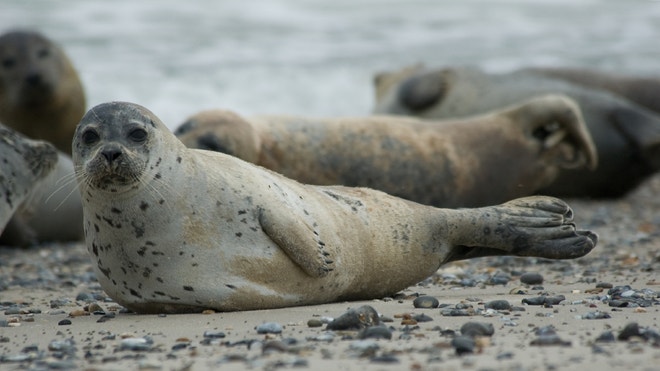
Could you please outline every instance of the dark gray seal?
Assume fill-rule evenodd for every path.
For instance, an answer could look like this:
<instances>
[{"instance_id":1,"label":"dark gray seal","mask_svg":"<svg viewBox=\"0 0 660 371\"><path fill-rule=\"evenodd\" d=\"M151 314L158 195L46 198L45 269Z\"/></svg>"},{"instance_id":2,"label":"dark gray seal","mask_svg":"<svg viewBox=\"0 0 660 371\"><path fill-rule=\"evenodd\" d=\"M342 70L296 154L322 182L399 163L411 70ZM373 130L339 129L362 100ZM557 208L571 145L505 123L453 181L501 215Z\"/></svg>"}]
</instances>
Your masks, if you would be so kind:
<instances>
[{"instance_id":1,"label":"dark gray seal","mask_svg":"<svg viewBox=\"0 0 660 371\"><path fill-rule=\"evenodd\" d=\"M621 76L607 76L603 73L583 74L574 70L544 69L523 69L509 73L493 74L469 67L453 67L438 69L428 69L418 66L413 68L377 75L375 79L377 100L374 112L380 114L412 115L429 119L466 116L483 113L540 95L551 94L564 94L574 99L579 105L598 152L599 166L594 172L572 169L564 169L554 183L539 192L546 194L560 196L604 198L622 196L660 169L660 116L654 112L660 100L660 84L657 79L626 78Z\"/></svg>"}]
</instances>

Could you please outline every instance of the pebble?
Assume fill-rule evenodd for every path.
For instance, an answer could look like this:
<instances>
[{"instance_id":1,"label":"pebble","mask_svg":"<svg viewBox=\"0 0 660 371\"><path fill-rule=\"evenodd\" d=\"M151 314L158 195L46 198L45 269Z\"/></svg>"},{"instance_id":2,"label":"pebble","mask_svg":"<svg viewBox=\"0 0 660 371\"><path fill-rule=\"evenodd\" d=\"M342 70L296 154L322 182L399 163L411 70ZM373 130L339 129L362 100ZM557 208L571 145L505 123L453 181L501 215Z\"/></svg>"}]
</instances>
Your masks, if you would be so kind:
<instances>
[{"instance_id":1,"label":"pebble","mask_svg":"<svg viewBox=\"0 0 660 371\"><path fill-rule=\"evenodd\" d=\"M538 273L534 272L528 272L521 275L520 278L521 283L529 285L539 285L543 283L544 279L542 275Z\"/></svg>"},{"instance_id":2,"label":"pebble","mask_svg":"<svg viewBox=\"0 0 660 371\"><path fill-rule=\"evenodd\" d=\"M121 340L119 350L143 351L147 351L151 349L153 345L153 341L150 337L146 336L142 338L128 338Z\"/></svg>"},{"instance_id":3,"label":"pebble","mask_svg":"<svg viewBox=\"0 0 660 371\"><path fill-rule=\"evenodd\" d=\"M93 294L84 292L82 292L77 295L75 300L77 301L92 302L96 301L96 299Z\"/></svg>"},{"instance_id":4,"label":"pebble","mask_svg":"<svg viewBox=\"0 0 660 371\"><path fill-rule=\"evenodd\" d=\"M72 339L65 339L67 340L59 341L55 340L50 342L48 345L48 350L53 351L61 352L67 354L72 355L76 352L75 341Z\"/></svg>"},{"instance_id":5,"label":"pebble","mask_svg":"<svg viewBox=\"0 0 660 371\"><path fill-rule=\"evenodd\" d=\"M550 346L554 345L567 346L571 346L571 341L564 341L557 335L556 331L553 326L546 326L544 327L538 328L534 331L538 338L536 338L530 342L530 345L541 346Z\"/></svg>"},{"instance_id":6,"label":"pebble","mask_svg":"<svg viewBox=\"0 0 660 371\"><path fill-rule=\"evenodd\" d=\"M488 282L489 284L494 285L506 285L511 280L511 276L507 274L503 273L497 273L496 275L492 276Z\"/></svg>"},{"instance_id":7,"label":"pebble","mask_svg":"<svg viewBox=\"0 0 660 371\"><path fill-rule=\"evenodd\" d=\"M392 331L388 327L381 325L373 326L362 329L357 335L358 339L392 339Z\"/></svg>"},{"instance_id":8,"label":"pebble","mask_svg":"<svg viewBox=\"0 0 660 371\"><path fill-rule=\"evenodd\" d=\"M71 325L72 323L72 321L68 319L65 319L60 321L59 320L58 325L62 326L65 325Z\"/></svg>"},{"instance_id":9,"label":"pebble","mask_svg":"<svg viewBox=\"0 0 660 371\"><path fill-rule=\"evenodd\" d=\"M626 341L635 336L640 337L642 336L638 323L634 322L631 322L626 325L619 334L618 333L617 339L622 341Z\"/></svg>"},{"instance_id":10,"label":"pebble","mask_svg":"<svg viewBox=\"0 0 660 371\"><path fill-rule=\"evenodd\" d=\"M460 331L462 335L467 336L473 337L478 336L492 336L494 333L494 327L491 323L479 322L467 322L461 326Z\"/></svg>"},{"instance_id":11,"label":"pebble","mask_svg":"<svg viewBox=\"0 0 660 371\"><path fill-rule=\"evenodd\" d=\"M429 296L420 296L413 300L413 306L416 308L436 308L439 306L439 302L435 297Z\"/></svg>"},{"instance_id":12,"label":"pebble","mask_svg":"<svg viewBox=\"0 0 660 371\"><path fill-rule=\"evenodd\" d=\"M282 332L283 328L279 323L273 322L267 322L262 324L261 324L256 327L256 330L258 334L269 334L267 333L275 334L279 334Z\"/></svg>"},{"instance_id":13,"label":"pebble","mask_svg":"<svg viewBox=\"0 0 660 371\"><path fill-rule=\"evenodd\" d=\"M593 311L595 312L590 312L581 316L581 319L593 320L594 319L608 319L612 317L609 313L600 311Z\"/></svg>"},{"instance_id":14,"label":"pebble","mask_svg":"<svg viewBox=\"0 0 660 371\"><path fill-rule=\"evenodd\" d=\"M399 363L399 359L395 356L392 354L386 354L384 355L373 357L369 361L376 363L385 363L390 364L395 363Z\"/></svg>"},{"instance_id":15,"label":"pebble","mask_svg":"<svg viewBox=\"0 0 660 371\"><path fill-rule=\"evenodd\" d=\"M526 298L522 299L522 304L533 305L555 305L565 300L565 295L549 296L541 295L539 296L530 298Z\"/></svg>"},{"instance_id":16,"label":"pebble","mask_svg":"<svg viewBox=\"0 0 660 371\"><path fill-rule=\"evenodd\" d=\"M380 325L380 322L377 311L372 307L367 304L356 309L350 309L340 316L336 318L331 322L327 324L326 329L335 331L340 330L358 330L367 327Z\"/></svg>"},{"instance_id":17,"label":"pebble","mask_svg":"<svg viewBox=\"0 0 660 371\"><path fill-rule=\"evenodd\" d=\"M452 339L451 345L455 350L458 355L473 353L474 349L476 345L475 339L469 336L460 335L462 336L457 336Z\"/></svg>"},{"instance_id":18,"label":"pebble","mask_svg":"<svg viewBox=\"0 0 660 371\"><path fill-rule=\"evenodd\" d=\"M417 322L428 322L433 321L433 318L423 313L414 316L411 318Z\"/></svg>"},{"instance_id":19,"label":"pebble","mask_svg":"<svg viewBox=\"0 0 660 371\"><path fill-rule=\"evenodd\" d=\"M604 343L614 342L617 340L616 339L612 331L608 331L604 332L596 338L595 342L606 342Z\"/></svg>"},{"instance_id":20,"label":"pebble","mask_svg":"<svg viewBox=\"0 0 660 371\"><path fill-rule=\"evenodd\" d=\"M220 331L212 331L208 330L203 333L203 337L206 338L217 339L221 338L225 338L226 334L224 332Z\"/></svg>"},{"instance_id":21,"label":"pebble","mask_svg":"<svg viewBox=\"0 0 660 371\"><path fill-rule=\"evenodd\" d=\"M373 356L380 347L376 340L367 339L365 340L360 340L354 341L349 345L349 349L353 351L358 352L360 357L369 356Z\"/></svg>"},{"instance_id":22,"label":"pebble","mask_svg":"<svg viewBox=\"0 0 660 371\"><path fill-rule=\"evenodd\" d=\"M319 327L323 326L324 322L319 319L311 319L307 321L307 326L311 328Z\"/></svg>"},{"instance_id":23,"label":"pebble","mask_svg":"<svg viewBox=\"0 0 660 371\"><path fill-rule=\"evenodd\" d=\"M613 287L614 286L610 283L604 282L600 282L596 284L596 288L601 288L605 289L605 288L609 289Z\"/></svg>"},{"instance_id":24,"label":"pebble","mask_svg":"<svg viewBox=\"0 0 660 371\"><path fill-rule=\"evenodd\" d=\"M507 300L494 300L486 303L484 305L485 308L497 310L511 310L512 306Z\"/></svg>"}]
</instances>

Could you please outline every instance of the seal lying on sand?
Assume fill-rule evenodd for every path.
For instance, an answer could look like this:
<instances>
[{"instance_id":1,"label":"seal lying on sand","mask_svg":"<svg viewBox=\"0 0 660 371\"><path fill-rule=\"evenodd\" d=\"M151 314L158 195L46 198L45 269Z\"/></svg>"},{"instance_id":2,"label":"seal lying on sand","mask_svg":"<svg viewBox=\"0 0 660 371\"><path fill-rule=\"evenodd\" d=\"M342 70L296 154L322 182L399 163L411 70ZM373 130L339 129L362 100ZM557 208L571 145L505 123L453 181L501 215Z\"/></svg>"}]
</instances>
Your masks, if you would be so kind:
<instances>
[{"instance_id":1,"label":"seal lying on sand","mask_svg":"<svg viewBox=\"0 0 660 371\"><path fill-rule=\"evenodd\" d=\"M546 96L486 115L460 120L450 120L434 123L391 116L327 119L278 116L258 116L244 119L228 111L208 111L196 114L174 132L187 147L220 151L262 166L307 184L357 186L373 188L416 202L442 207L471 207L497 204L518 197L530 195L553 182L561 168L596 167L595 150L576 104L563 96Z\"/></svg>"},{"instance_id":2,"label":"seal lying on sand","mask_svg":"<svg viewBox=\"0 0 660 371\"><path fill-rule=\"evenodd\" d=\"M482 113L518 102L534 96L552 93L565 94L576 100L581 108L586 123L598 151L599 166L594 172L572 169L563 170L555 182L539 192L559 196L598 197L620 197L660 169L660 116L640 105L649 100L657 99L660 90L653 90L653 79L642 82L615 77L608 80L601 76L570 77L567 71L565 77L555 70L526 69L504 74L489 74L475 68L459 67L429 70L419 67L376 76L376 101L375 113L383 113L409 115L435 119L451 117L460 117Z\"/></svg>"},{"instance_id":3,"label":"seal lying on sand","mask_svg":"<svg viewBox=\"0 0 660 371\"><path fill-rule=\"evenodd\" d=\"M12 220L20 220L20 224L11 222L0 236L0 245L24 246L47 242L66 242L83 240L82 213L82 206L80 196L74 176L73 164L71 158L59 151L57 161L52 172L35 186L30 194L13 215ZM27 235L25 231L31 232Z\"/></svg>"},{"instance_id":4,"label":"seal lying on sand","mask_svg":"<svg viewBox=\"0 0 660 371\"><path fill-rule=\"evenodd\" d=\"M563 259L584 256L596 245L597 237L592 232L576 230L570 208L561 200L545 197L522 198L501 205L477 209L442 209L421 205L366 188L330 187L305 185L255 165L222 153L186 148L153 113L136 104L113 102L94 107L84 116L75 133L73 145L73 158L83 202L86 243L96 267L99 282L108 295L129 309L140 312L189 312L210 308L223 311L259 309L322 303L340 300L376 298L394 293L431 275L442 264L450 261L488 255L513 255Z\"/></svg>"},{"instance_id":5,"label":"seal lying on sand","mask_svg":"<svg viewBox=\"0 0 660 371\"><path fill-rule=\"evenodd\" d=\"M57 152L51 144L41 141L36 141L28 139L9 128L0 125L0 188L2 195L0 202L0 233L3 233L12 216L24 200L29 196L31 191L47 176L54 170L57 160ZM22 227L20 218L13 221L17 232L28 234L28 230Z\"/></svg>"},{"instance_id":6,"label":"seal lying on sand","mask_svg":"<svg viewBox=\"0 0 660 371\"><path fill-rule=\"evenodd\" d=\"M11 31L0 36L0 112L0 122L34 139L46 140L52 143L61 151L70 155L73 133L77 124L85 112L85 95L78 75L69 59L61 48L39 33L30 31Z\"/></svg>"}]
</instances>

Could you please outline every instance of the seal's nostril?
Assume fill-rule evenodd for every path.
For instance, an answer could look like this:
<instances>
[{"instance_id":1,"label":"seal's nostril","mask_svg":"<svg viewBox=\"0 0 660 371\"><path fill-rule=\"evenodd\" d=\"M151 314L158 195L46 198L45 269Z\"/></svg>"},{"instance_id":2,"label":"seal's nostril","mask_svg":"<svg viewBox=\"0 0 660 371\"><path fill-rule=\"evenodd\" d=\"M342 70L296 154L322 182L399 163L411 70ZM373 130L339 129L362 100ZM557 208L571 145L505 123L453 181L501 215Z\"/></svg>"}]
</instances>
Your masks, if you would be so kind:
<instances>
[{"instance_id":1,"label":"seal's nostril","mask_svg":"<svg viewBox=\"0 0 660 371\"><path fill-rule=\"evenodd\" d=\"M102 155L105 157L108 162L108 163L112 163L115 160L121 156L121 150L113 148L114 149L109 149L102 151Z\"/></svg>"}]
</instances>

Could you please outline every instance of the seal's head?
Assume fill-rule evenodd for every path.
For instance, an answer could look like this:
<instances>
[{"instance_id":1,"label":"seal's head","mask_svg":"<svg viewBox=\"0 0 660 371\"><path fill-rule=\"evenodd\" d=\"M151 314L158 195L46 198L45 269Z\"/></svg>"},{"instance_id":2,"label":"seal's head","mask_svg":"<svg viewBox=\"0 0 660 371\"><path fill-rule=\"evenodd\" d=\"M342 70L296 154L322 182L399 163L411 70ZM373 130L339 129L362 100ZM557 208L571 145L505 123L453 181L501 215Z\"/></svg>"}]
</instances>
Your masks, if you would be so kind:
<instances>
[{"instance_id":1,"label":"seal's head","mask_svg":"<svg viewBox=\"0 0 660 371\"><path fill-rule=\"evenodd\" d=\"M58 80L65 75L62 71L66 68L65 61L69 60L64 58L59 48L49 40L37 32L27 31L13 31L0 36L0 94L9 106L32 108L40 106L50 102L60 81Z\"/></svg>"},{"instance_id":2,"label":"seal's head","mask_svg":"<svg viewBox=\"0 0 660 371\"><path fill-rule=\"evenodd\" d=\"M88 111L77 127L73 141L73 158L77 178L83 192L86 189L115 193L121 193L148 184L151 180L160 178L159 165L163 157L150 155L155 148L160 148L161 144L168 136L163 133L171 134L161 121L150 111L138 105L124 102L112 102L99 105Z\"/></svg>"}]
</instances>

